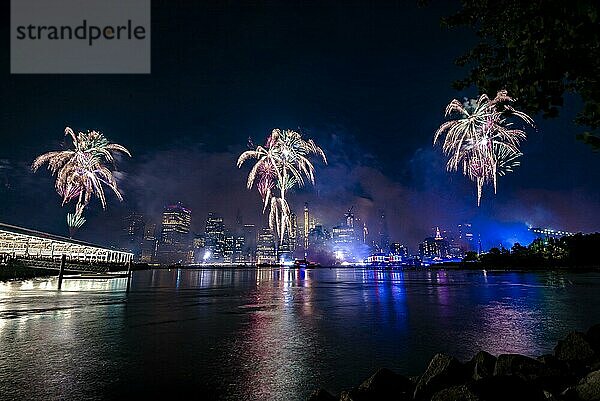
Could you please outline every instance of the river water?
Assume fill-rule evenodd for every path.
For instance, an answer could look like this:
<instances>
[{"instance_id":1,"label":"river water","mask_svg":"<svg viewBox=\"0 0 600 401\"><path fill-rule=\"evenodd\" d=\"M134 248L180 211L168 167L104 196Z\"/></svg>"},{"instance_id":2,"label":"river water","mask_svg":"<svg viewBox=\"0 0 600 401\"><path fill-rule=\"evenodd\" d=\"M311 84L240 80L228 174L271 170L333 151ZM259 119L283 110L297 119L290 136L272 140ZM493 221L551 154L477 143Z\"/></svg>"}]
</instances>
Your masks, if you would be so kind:
<instances>
[{"instance_id":1,"label":"river water","mask_svg":"<svg viewBox=\"0 0 600 401\"><path fill-rule=\"evenodd\" d=\"M583 330L600 320L600 273L456 271L388 271L348 268L307 270L281 269L158 270L134 272L130 293L125 293L126 279L101 280L64 280L62 291L56 291L56 278L0 283L0 400L44 399L98 400L174 398L190 394L202 400L303 400L319 385L335 392L355 386L381 366L409 376L422 372L435 352L447 352L465 361L481 348L495 354L513 352L535 355L551 352L556 341L571 330Z\"/></svg>"}]
</instances>

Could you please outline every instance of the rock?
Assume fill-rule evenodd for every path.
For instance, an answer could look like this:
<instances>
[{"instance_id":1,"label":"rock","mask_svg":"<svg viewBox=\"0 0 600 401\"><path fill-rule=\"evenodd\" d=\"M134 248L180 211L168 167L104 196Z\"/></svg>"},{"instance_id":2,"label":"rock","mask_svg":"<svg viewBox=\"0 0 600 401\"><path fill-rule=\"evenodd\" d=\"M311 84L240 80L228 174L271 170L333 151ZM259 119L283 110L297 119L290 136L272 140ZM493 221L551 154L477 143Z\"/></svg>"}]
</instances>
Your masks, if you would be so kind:
<instances>
[{"instance_id":1,"label":"rock","mask_svg":"<svg viewBox=\"0 0 600 401\"><path fill-rule=\"evenodd\" d=\"M476 380L493 375L496 362L496 357L484 351L479 351L466 365L471 369L472 373L472 378Z\"/></svg>"},{"instance_id":2,"label":"rock","mask_svg":"<svg viewBox=\"0 0 600 401\"><path fill-rule=\"evenodd\" d=\"M534 384L526 381L520 377L513 375L511 376L491 376L483 378L472 383L471 387L471 391L478 396L481 400L492 401L523 400L532 401L547 401L544 391L539 388Z\"/></svg>"},{"instance_id":3,"label":"rock","mask_svg":"<svg viewBox=\"0 0 600 401\"><path fill-rule=\"evenodd\" d=\"M596 325L590 327L586 333L585 337L592 347L596 352L600 351L600 324L596 324Z\"/></svg>"},{"instance_id":4,"label":"rock","mask_svg":"<svg viewBox=\"0 0 600 401\"><path fill-rule=\"evenodd\" d=\"M576 395L579 400L585 401L600 400L600 369L590 373L585 377L575 386L574 390Z\"/></svg>"},{"instance_id":5,"label":"rock","mask_svg":"<svg viewBox=\"0 0 600 401\"><path fill-rule=\"evenodd\" d=\"M587 340L584 334L579 332L570 332L564 340L559 341L557 345L554 349L554 354L556 358L562 361L575 361L582 362L591 359L594 355L594 351L591 345Z\"/></svg>"},{"instance_id":6,"label":"rock","mask_svg":"<svg viewBox=\"0 0 600 401\"><path fill-rule=\"evenodd\" d=\"M321 388L316 390L312 393L308 399L308 401L337 401L337 398L324 389Z\"/></svg>"},{"instance_id":7,"label":"rock","mask_svg":"<svg viewBox=\"0 0 600 401\"><path fill-rule=\"evenodd\" d=\"M514 375L526 380L531 380L539 377L544 365L537 360L518 354L502 354L497 358L494 370L494 376L507 376Z\"/></svg>"},{"instance_id":8,"label":"rock","mask_svg":"<svg viewBox=\"0 0 600 401\"><path fill-rule=\"evenodd\" d=\"M377 399L383 400L390 399L400 399L412 396L415 386L410 379L395 373L388 369L383 368L379 370L359 386L358 390L365 392L377 397Z\"/></svg>"},{"instance_id":9,"label":"rock","mask_svg":"<svg viewBox=\"0 0 600 401\"><path fill-rule=\"evenodd\" d=\"M435 393L431 399L431 401L479 401L480 399L477 395L472 392L470 388L466 385L458 385L444 389Z\"/></svg>"},{"instance_id":10,"label":"rock","mask_svg":"<svg viewBox=\"0 0 600 401\"><path fill-rule=\"evenodd\" d=\"M468 374L464 367L459 361L452 357L444 354L436 354L429 364L425 372L421 376L418 381L414 392L414 397L416 400L429 398L435 393L443 389L454 385L461 384L468 378Z\"/></svg>"},{"instance_id":11,"label":"rock","mask_svg":"<svg viewBox=\"0 0 600 401\"><path fill-rule=\"evenodd\" d=\"M397 374L387 369L380 369L357 388L347 391L342 394L341 400L348 401L356 401L379 400L383 401L390 400L396 401L411 400L414 389L414 385L411 380L403 376Z\"/></svg>"},{"instance_id":12,"label":"rock","mask_svg":"<svg viewBox=\"0 0 600 401\"><path fill-rule=\"evenodd\" d=\"M538 376L534 381L540 387L554 394L560 394L568 387L577 383L577 372L570 367L568 362L561 361L552 355L544 355L536 359L543 364Z\"/></svg>"}]
</instances>

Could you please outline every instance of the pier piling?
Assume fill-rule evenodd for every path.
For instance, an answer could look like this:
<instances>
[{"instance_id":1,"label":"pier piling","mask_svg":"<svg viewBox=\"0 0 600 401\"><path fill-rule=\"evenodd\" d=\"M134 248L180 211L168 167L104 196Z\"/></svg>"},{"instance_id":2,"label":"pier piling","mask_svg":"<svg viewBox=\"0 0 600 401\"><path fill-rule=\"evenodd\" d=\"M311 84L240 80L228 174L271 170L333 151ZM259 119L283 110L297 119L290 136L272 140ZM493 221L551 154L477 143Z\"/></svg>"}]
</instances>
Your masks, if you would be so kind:
<instances>
[{"instance_id":1,"label":"pier piling","mask_svg":"<svg viewBox=\"0 0 600 401\"><path fill-rule=\"evenodd\" d=\"M130 261L126 263L128 268L127 271L127 281L126 292L129 292L130 290L131 274L132 276L131 267L131 261Z\"/></svg>"},{"instance_id":2,"label":"pier piling","mask_svg":"<svg viewBox=\"0 0 600 401\"><path fill-rule=\"evenodd\" d=\"M61 258L61 262L60 267L58 278L58 289L60 290L62 286L64 271L66 263L66 256L64 253Z\"/></svg>"}]
</instances>

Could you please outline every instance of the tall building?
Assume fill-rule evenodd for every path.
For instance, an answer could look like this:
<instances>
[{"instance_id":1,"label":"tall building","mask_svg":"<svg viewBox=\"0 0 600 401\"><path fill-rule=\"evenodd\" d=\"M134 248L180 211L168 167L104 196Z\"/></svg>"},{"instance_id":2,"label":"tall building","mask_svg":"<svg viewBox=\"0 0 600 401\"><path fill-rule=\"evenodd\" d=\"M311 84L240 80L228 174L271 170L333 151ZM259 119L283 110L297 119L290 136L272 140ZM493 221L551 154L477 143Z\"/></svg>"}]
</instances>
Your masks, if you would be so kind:
<instances>
[{"instance_id":1,"label":"tall building","mask_svg":"<svg viewBox=\"0 0 600 401\"><path fill-rule=\"evenodd\" d=\"M366 225L360 226L360 220L355 218L353 211L354 207L352 206L344 215L344 219L342 224L332 228L332 239L333 251L338 261L341 262L345 261L348 262L359 259L364 247L360 245L364 243Z\"/></svg>"},{"instance_id":2,"label":"tall building","mask_svg":"<svg viewBox=\"0 0 600 401\"><path fill-rule=\"evenodd\" d=\"M191 211L178 202L177 204L167 206L164 210L162 220L161 236L158 248L158 258L161 263L192 263L192 242L190 234L191 218Z\"/></svg>"},{"instance_id":3,"label":"tall building","mask_svg":"<svg viewBox=\"0 0 600 401\"><path fill-rule=\"evenodd\" d=\"M348 211L345 216L346 218L346 227L354 228L354 216L353 212L354 206L352 206Z\"/></svg>"},{"instance_id":4,"label":"tall building","mask_svg":"<svg viewBox=\"0 0 600 401\"><path fill-rule=\"evenodd\" d=\"M202 232L201 234L196 234L193 239L193 247L194 259L194 263L198 264L203 263L206 252L205 245L206 245L205 236Z\"/></svg>"},{"instance_id":5,"label":"tall building","mask_svg":"<svg viewBox=\"0 0 600 401\"><path fill-rule=\"evenodd\" d=\"M448 242L441 235L439 228L436 228L436 233L435 237L429 237L424 240L419 246L419 251L421 258L425 261L440 261L449 257L449 249Z\"/></svg>"},{"instance_id":6,"label":"tall building","mask_svg":"<svg viewBox=\"0 0 600 401\"><path fill-rule=\"evenodd\" d=\"M304 223L303 221L304 227L304 247L305 257L309 246L309 242L310 220L310 216L309 212L308 203L305 203L304 206Z\"/></svg>"},{"instance_id":7,"label":"tall building","mask_svg":"<svg viewBox=\"0 0 600 401\"><path fill-rule=\"evenodd\" d=\"M400 243L395 242L390 244L390 252L391 254L399 256L404 257L408 256L408 251L407 247Z\"/></svg>"},{"instance_id":8,"label":"tall building","mask_svg":"<svg viewBox=\"0 0 600 401\"><path fill-rule=\"evenodd\" d=\"M257 239L258 235L256 226L253 224L244 224L242 233L244 237L245 244L244 251L245 259L247 262L251 262L255 261L256 257L257 243Z\"/></svg>"},{"instance_id":9,"label":"tall building","mask_svg":"<svg viewBox=\"0 0 600 401\"><path fill-rule=\"evenodd\" d=\"M458 224L458 239L459 243L465 250L469 251L475 249L474 238L472 227L473 226L469 223Z\"/></svg>"},{"instance_id":10,"label":"tall building","mask_svg":"<svg viewBox=\"0 0 600 401\"><path fill-rule=\"evenodd\" d=\"M256 257L257 259L257 263L276 263L275 246L275 241L274 237L270 228L266 227L261 229L261 231L258 237Z\"/></svg>"},{"instance_id":11,"label":"tall building","mask_svg":"<svg viewBox=\"0 0 600 401\"><path fill-rule=\"evenodd\" d=\"M122 246L134 254L134 260L141 260L142 244L144 236L144 229L145 223L143 215L134 212L129 214L123 219L122 230L122 240L121 242Z\"/></svg>"},{"instance_id":12,"label":"tall building","mask_svg":"<svg viewBox=\"0 0 600 401\"><path fill-rule=\"evenodd\" d=\"M231 233L225 233L224 237L223 256L223 262L228 263L234 263L234 256L236 241L236 236Z\"/></svg>"},{"instance_id":13,"label":"tall building","mask_svg":"<svg viewBox=\"0 0 600 401\"><path fill-rule=\"evenodd\" d=\"M143 240L141 246L141 254L140 261L146 263L150 263L155 261L156 257L157 245L158 243L156 234L157 224L149 222L145 224L144 229Z\"/></svg>"},{"instance_id":14,"label":"tall building","mask_svg":"<svg viewBox=\"0 0 600 401\"><path fill-rule=\"evenodd\" d=\"M234 250L233 254L233 258L232 263L240 263L251 262L251 260L247 260L245 252L246 248L246 240L244 235L237 235L235 238Z\"/></svg>"},{"instance_id":15,"label":"tall building","mask_svg":"<svg viewBox=\"0 0 600 401\"><path fill-rule=\"evenodd\" d=\"M390 241L389 236L386 216L384 211L380 209L379 236L378 246L380 252L388 252L389 250Z\"/></svg>"},{"instance_id":16,"label":"tall building","mask_svg":"<svg viewBox=\"0 0 600 401\"><path fill-rule=\"evenodd\" d=\"M290 217L291 221L291 229L289 235L289 239L291 251L292 253L297 249L298 245L298 221L297 217L295 213L291 213Z\"/></svg>"},{"instance_id":17,"label":"tall building","mask_svg":"<svg viewBox=\"0 0 600 401\"><path fill-rule=\"evenodd\" d=\"M223 262L225 257L224 253L225 251L225 230L223 218L213 212L209 212L207 217L205 229L205 240L206 256L205 261L206 263Z\"/></svg>"}]
</instances>

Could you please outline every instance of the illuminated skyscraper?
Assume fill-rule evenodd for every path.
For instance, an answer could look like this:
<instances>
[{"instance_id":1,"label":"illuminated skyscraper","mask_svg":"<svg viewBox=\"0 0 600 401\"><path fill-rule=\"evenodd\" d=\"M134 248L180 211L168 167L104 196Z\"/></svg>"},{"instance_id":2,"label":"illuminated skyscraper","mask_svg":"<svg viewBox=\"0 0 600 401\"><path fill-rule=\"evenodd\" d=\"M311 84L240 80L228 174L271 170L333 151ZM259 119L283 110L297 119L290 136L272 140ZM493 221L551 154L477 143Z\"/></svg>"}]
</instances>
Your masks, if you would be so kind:
<instances>
[{"instance_id":1,"label":"illuminated skyscraper","mask_svg":"<svg viewBox=\"0 0 600 401\"><path fill-rule=\"evenodd\" d=\"M236 239L235 235L234 235L230 233L226 233L224 236L223 260L226 263L233 263L234 259L235 245L235 239Z\"/></svg>"},{"instance_id":2,"label":"illuminated skyscraper","mask_svg":"<svg viewBox=\"0 0 600 401\"><path fill-rule=\"evenodd\" d=\"M440 261L449 257L449 246L447 240L442 237L439 228L436 228L436 233L435 237L429 237L424 240L419 246L419 250L421 258L425 261Z\"/></svg>"},{"instance_id":3,"label":"illuminated skyscraper","mask_svg":"<svg viewBox=\"0 0 600 401\"><path fill-rule=\"evenodd\" d=\"M390 244L390 252L391 254L400 256L404 257L408 255L408 251L406 247L400 243L395 242Z\"/></svg>"},{"instance_id":4,"label":"illuminated skyscraper","mask_svg":"<svg viewBox=\"0 0 600 401\"><path fill-rule=\"evenodd\" d=\"M192 258L191 247L192 243L190 235L191 215L191 211L179 203L165 207L162 218L162 224L160 241L158 250L159 252L159 261L163 263L190 263Z\"/></svg>"},{"instance_id":5,"label":"illuminated skyscraper","mask_svg":"<svg viewBox=\"0 0 600 401\"><path fill-rule=\"evenodd\" d=\"M310 221L310 217L309 212L308 203L304 203L304 245L305 257L309 246L309 241Z\"/></svg>"},{"instance_id":6,"label":"illuminated skyscraper","mask_svg":"<svg viewBox=\"0 0 600 401\"><path fill-rule=\"evenodd\" d=\"M348 211L345 216L346 218L346 227L353 228L354 226L354 216L353 212L354 206L352 206Z\"/></svg>"},{"instance_id":7,"label":"illuminated skyscraper","mask_svg":"<svg viewBox=\"0 0 600 401\"><path fill-rule=\"evenodd\" d=\"M276 261L275 248L275 240L272 232L270 228L267 227L263 228L258 236L257 249L257 263L273 263Z\"/></svg>"},{"instance_id":8,"label":"illuminated skyscraper","mask_svg":"<svg viewBox=\"0 0 600 401\"><path fill-rule=\"evenodd\" d=\"M291 251L294 252L296 249L298 245L297 241L298 237L298 221L297 217L295 213L291 213L290 220L291 218L291 229L289 235L289 239Z\"/></svg>"},{"instance_id":9,"label":"illuminated skyscraper","mask_svg":"<svg viewBox=\"0 0 600 401\"><path fill-rule=\"evenodd\" d=\"M257 246L257 239L258 235L256 227L254 224L244 224L243 229L243 233L245 244L244 255L245 253L245 259L249 262L255 261L255 257Z\"/></svg>"},{"instance_id":10,"label":"illuminated skyscraper","mask_svg":"<svg viewBox=\"0 0 600 401\"><path fill-rule=\"evenodd\" d=\"M244 235L238 235L235 237L235 241L233 257L232 263L242 263L247 262L245 253L246 247L246 240Z\"/></svg>"},{"instance_id":11,"label":"illuminated skyscraper","mask_svg":"<svg viewBox=\"0 0 600 401\"><path fill-rule=\"evenodd\" d=\"M458 224L458 239L460 246L464 247L467 251L475 249L474 242L474 237L471 223Z\"/></svg>"},{"instance_id":12,"label":"illuminated skyscraper","mask_svg":"<svg viewBox=\"0 0 600 401\"><path fill-rule=\"evenodd\" d=\"M222 262L224 258L225 244L225 231L223 218L212 212L209 212L207 217L205 229L205 247L207 252L205 262Z\"/></svg>"}]
</instances>

